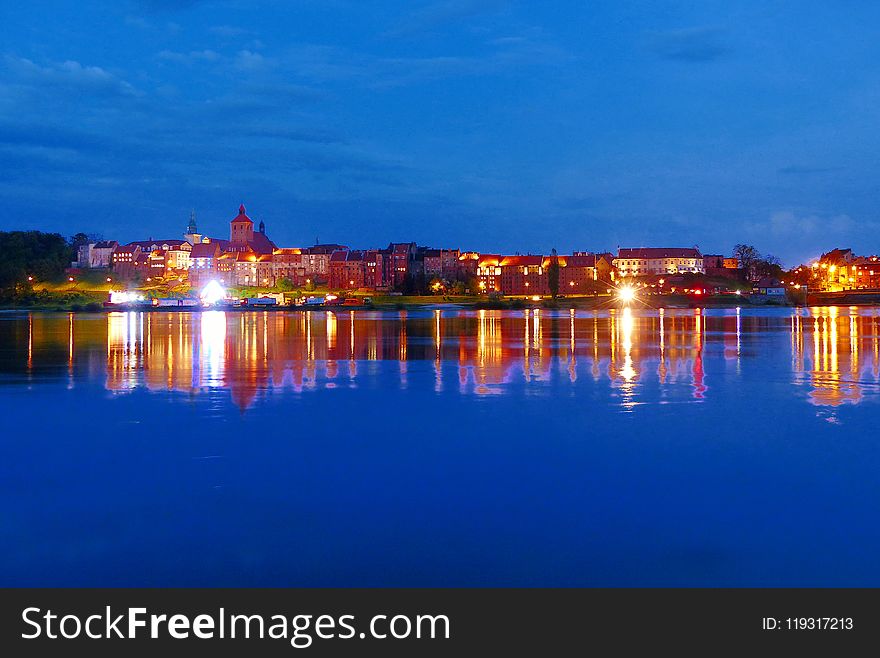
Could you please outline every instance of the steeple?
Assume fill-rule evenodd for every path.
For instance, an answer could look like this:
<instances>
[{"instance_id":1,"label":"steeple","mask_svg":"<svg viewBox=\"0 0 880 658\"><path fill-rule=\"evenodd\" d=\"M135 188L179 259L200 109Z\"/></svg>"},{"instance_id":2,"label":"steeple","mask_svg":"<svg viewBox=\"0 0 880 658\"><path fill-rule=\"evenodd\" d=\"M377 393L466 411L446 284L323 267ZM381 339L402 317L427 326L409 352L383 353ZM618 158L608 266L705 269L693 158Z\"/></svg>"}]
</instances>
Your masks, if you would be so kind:
<instances>
[{"instance_id":1,"label":"steeple","mask_svg":"<svg viewBox=\"0 0 880 658\"><path fill-rule=\"evenodd\" d=\"M194 245L201 242L201 235L198 231L195 218L195 212L193 208L191 211L189 222L184 237L190 244Z\"/></svg>"},{"instance_id":2,"label":"steeple","mask_svg":"<svg viewBox=\"0 0 880 658\"><path fill-rule=\"evenodd\" d=\"M259 231L261 234L265 234L265 225L264 221L261 220L259 224Z\"/></svg>"},{"instance_id":3,"label":"steeple","mask_svg":"<svg viewBox=\"0 0 880 658\"><path fill-rule=\"evenodd\" d=\"M244 204L240 204L239 213L230 223L230 241L237 245L245 245L253 240L254 228L252 220L247 216Z\"/></svg>"}]
</instances>

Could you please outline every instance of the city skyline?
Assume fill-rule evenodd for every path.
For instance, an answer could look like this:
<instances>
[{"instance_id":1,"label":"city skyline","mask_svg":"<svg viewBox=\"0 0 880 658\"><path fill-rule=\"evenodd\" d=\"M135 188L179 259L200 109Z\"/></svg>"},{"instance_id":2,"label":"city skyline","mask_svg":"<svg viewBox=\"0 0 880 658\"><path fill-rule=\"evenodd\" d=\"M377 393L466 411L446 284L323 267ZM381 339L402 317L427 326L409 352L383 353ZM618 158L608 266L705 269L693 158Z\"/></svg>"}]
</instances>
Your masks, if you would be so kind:
<instances>
[{"instance_id":1,"label":"city skyline","mask_svg":"<svg viewBox=\"0 0 880 658\"><path fill-rule=\"evenodd\" d=\"M190 207L206 222L224 221L228 209L250 199L255 221L265 220L279 243L345 242L348 235L364 235L363 245L410 239L437 245L455 243L477 250L560 252L631 245L676 244L726 252L737 242L753 243L791 265L812 260L829 234L842 246L868 235L867 252L880 252L876 195L878 129L870 117L879 84L870 64L880 53L870 27L880 18L880 8L797 3L770 11L761 3L573 3L539 7L501 0L443 0L418 3L245 3L238 0L134 0L122 3L44 3L5 9L6 38L0 54L0 176L6 211L0 229L35 228L70 233L132 234L151 222L177 235Z\"/></svg>"}]
</instances>

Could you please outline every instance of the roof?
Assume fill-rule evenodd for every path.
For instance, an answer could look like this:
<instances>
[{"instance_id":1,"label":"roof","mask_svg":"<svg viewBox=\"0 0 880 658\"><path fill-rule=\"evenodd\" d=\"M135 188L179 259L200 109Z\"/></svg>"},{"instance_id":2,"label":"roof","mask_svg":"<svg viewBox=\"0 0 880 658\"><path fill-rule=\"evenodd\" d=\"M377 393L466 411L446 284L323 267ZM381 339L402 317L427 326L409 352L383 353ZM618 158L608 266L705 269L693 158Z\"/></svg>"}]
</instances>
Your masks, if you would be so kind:
<instances>
[{"instance_id":1,"label":"roof","mask_svg":"<svg viewBox=\"0 0 880 658\"><path fill-rule=\"evenodd\" d=\"M595 267L597 258L595 254L585 255L569 255L559 256L559 264L564 267ZM547 260L549 265L549 257Z\"/></svg>"},{"instance_id":2,"label":"roof","mask_svg":"<svg viewBox=\"0 0 880 658\"><path fill-rule=\"evenodd\" d=\"M847 261L853 257L853 253L851 248L835 248L829 252L822 254L819 260L826 263L837 263Z\"/></svg>"},{"instance_id":3,"label":"roof","mask_svg":"<svg viewBox=\"0 0 880 658\"><path fill-rule=\"evenodd\" d=\"M432 248L426 248L423 253L425 257L440 257L445 256L450 257L450 256L458 258L460 254L460 249L448 249L442 248L438 249Z\"/></svg>"},{"instance_id":4,"label":"roof","mask_svg":"<svg viewBox=\"0 0 880 658\"><path fill-rule=\"evenodd\" d=\"M699 250L695 248L667 248L627 248L618 250L618 258L641 259L674 258L702 258Z\"/></svg>"},{"instance_id":5,"label":"roof","mask_svg":"<svg viewBox=\"0 0 880 658\"><path fill-rule=\"evenodd\" d=\"M219 238L207 237L202 239L208 240L208 243L217 245L222 252L228 249L230 244L231 244L229 240Z\"/></svg>"},{"instance_id":6,"label":"roof","mask_svg":"<svg viewBox=\"0 0 880 658\"><path fill-rule=\"evenodd\" d=\"M212 258L216 256L220 249L218 244L212 242L210 243L198 243L194 245L191 255L192 258Z\"/></svg>"},{"instance_id":7,"label":"roof","mask_svg":"<svg viewBox=\"0 0 880 658\"><path fill-rule=\"evenodd\" d=\"M128 245L117 245L113 252L118 253L133 253L136 251L141 249L141 246L138 244L130 244Z\"/></svg>"},{"instance_id":8,"label":"roof","mask_svg":"<svg viewBox=\"0 0 880 658\"><path fill-rule=\"evenodd\" d=\"M317 244L302 250L303 253L310 254L331 254L336 251L347 251L348 247L343 245L329 243L325 244Z\"/></svg>"},{"instance_id":9,"label":"roof","mask_svg":"<svg viewBox=\"0 0 880 658\"><path fill-rule=\"evenodd\" d=\"M764 277L758 281L755 285L756 288L779 288L784 287L782 283L778 280L774 278L770 277Z\"/></svg>"},{"instance_id":10,"label":"roof","mask_svg":"<svg viewBox=\"0 0 880 658\"><path fill-rule=\"evenodd\" d=\"M189 244L187 240L183 239L178 239L173 239L152 240L138 241L133 241L129 243L129 246L133 245L137 245L144 249L151 249L153 244L159 246L167 244L172 248L177 248L185 244Z\"/></svg>"},{"instance_id":11,"label":"roof","mask_svg":"<svg viewBox=\"0 0 880 658\"><path fill-rule=\"evenodd\" d=\"M376 259L380 251L375 249L370 249L366 250L350 250L333 252L330 257L330 263L349 262L358 262L367 261L372 259Z\"/></svg>"},{"instance_id":12,"label":"roof","mask_svg":"<svg viewBox=\"0 0 880 658\"><path fill-rule=\"evenodd\" d=\"M519 266L539 266L543 265L544 255L516 255L514 256L506 256L502 257L500 264L502 267Z\"/></svg>"},{"instance_id":13,"label":"roof","mask_svg":"<svg viewBox=\"0 0 880 658\"><path fill-rule=\"evenodd\" d=\"M243 222L253 224L253 221L247 216L245 207L242 203L240 206L238 215L232 220L231 219L232 223Z\"/></svg>"},{"instance_id":14,"label":"roof","mask_svg":"<svg viewBox=\"0 0 880 658\"><path fill-rule=\"evenodd\" d=\"M271 254L278 247L263 233L255 233L252 240L247 241L248 246L255 251L261 254Z\"/></svg>"},{"instance_id":15,"label":"roof","mask_svg":"<svg viewBox=\"0 0 880 658\"><path fill-rule=\"evenodd\" d=\"M118 245L118 241L98 241L93 246L94 249L113 249Z\"/></svg>"}]
</instances>

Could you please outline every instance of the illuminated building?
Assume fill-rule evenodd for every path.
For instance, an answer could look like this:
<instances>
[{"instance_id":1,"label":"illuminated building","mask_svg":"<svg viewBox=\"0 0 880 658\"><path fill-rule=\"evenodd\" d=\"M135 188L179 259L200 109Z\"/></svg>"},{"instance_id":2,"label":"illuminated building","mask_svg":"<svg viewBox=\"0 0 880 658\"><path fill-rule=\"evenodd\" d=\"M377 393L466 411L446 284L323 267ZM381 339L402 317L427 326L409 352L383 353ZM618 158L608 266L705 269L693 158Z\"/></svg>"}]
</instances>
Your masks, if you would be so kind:
<instances>
[{"instance_id":1,"label":"illuminated building","mask_svg":"<svg viewBox=\"0 0 880 658\"><path fill-rule=\"evenodd\" d=\"M699 251L695 248L629 248L618 250L618 255L612 262L621 276L639 276L686 273L704 273L703 258Z\"/></svg>"}]
</instances>

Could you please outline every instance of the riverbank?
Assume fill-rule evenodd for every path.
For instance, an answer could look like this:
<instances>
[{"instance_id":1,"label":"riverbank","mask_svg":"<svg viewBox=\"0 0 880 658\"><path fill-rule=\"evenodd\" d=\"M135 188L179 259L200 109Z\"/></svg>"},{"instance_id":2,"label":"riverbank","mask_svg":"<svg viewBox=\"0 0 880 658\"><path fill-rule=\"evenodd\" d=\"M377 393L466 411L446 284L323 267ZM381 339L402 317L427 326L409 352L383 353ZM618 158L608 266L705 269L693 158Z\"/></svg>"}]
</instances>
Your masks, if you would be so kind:
<instances>
[{"instance_id":1,"label":"riverbank","mask_svg":"<svg viewBox=\"0 0 880 658\"><path fill-rule=\"evenodd\" d=\"M370 302L359 305L280 305L255 307L243 306L232 306L221 309L233 312L262 311L318 310L349 311L378 310L411 310L448 307L467 308L478 310L510 310L533 309L562 310L602 310L619 307L623 304L616 296L604 294L596 296L568 297L553 299L512 298L492 299L474 296L373 296ZM198 312L206 309L199 307L155 307L151 306L119 307L104 307L106 293L78 291L74 293L56 293L37 295L33 299L23 300L16 303L0 303L0 310L73 312L86 312L90 313L135 310L147 312ZM630 305L634 308L732 308L739 306L796 306L789 303L751 303L748 297L716 296L707 296L700 298L682 295L653 295L635 299Z\"/></svg>"}]
</instances>

